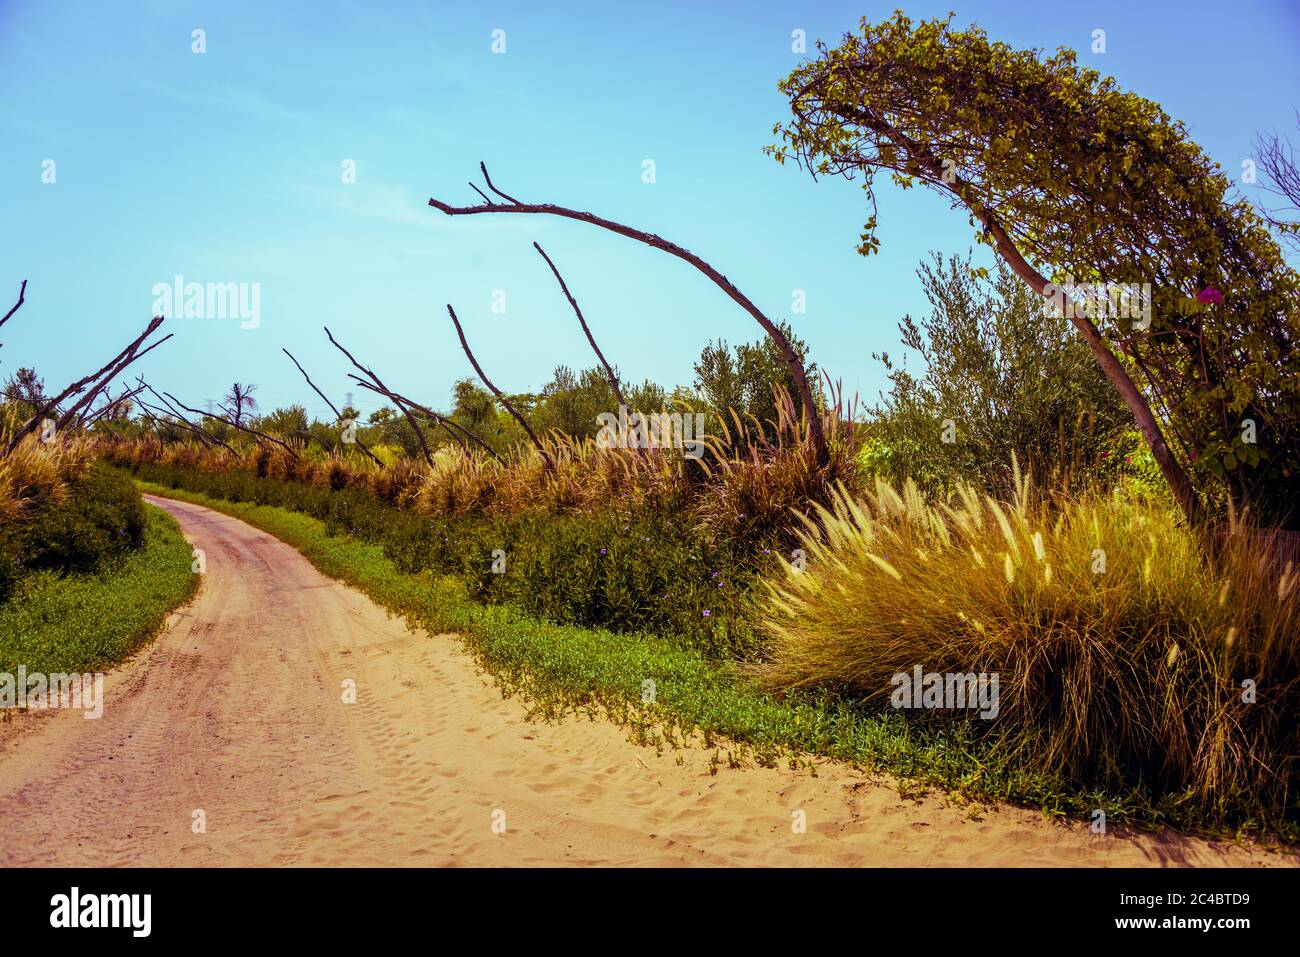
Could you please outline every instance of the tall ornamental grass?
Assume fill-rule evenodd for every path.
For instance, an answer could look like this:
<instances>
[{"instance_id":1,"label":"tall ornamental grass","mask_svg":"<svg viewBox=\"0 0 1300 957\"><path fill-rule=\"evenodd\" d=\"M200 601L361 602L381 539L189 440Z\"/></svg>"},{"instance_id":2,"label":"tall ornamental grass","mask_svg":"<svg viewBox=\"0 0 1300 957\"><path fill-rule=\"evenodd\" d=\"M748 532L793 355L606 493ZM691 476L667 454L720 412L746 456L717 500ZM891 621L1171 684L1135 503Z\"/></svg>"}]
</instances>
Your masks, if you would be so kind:
<instances>
[{"instance_id":1,"label":"tall ornamental grass","mask_svg":"<svg viewBox=\"0 0 1300 957\"><path fill-rule=\"evenodd\" d=\"M763 622L773 642L761 678L773 690L826 687L889 709L896 673L997 673L1000 699L996 719L981 719L975 711L908 711L920 721L962 721L1015 759L1071 780L1107 787L1140 787L1184 795L1212 821L1249 817L1274 823L1297 813L1299 591L1294 566L1274 560L1266 537L1236 520L1213 542L1203 541L1164 508L1098 492L1050 502L1017 477L1015 495L1006 504L962 486L949 504L927 504L910 483L900 491L882 481L861 497L837 490L829 507L815 507L801 536L806 562L788 562L769 588Z\"/></svg>"}]
</instances>

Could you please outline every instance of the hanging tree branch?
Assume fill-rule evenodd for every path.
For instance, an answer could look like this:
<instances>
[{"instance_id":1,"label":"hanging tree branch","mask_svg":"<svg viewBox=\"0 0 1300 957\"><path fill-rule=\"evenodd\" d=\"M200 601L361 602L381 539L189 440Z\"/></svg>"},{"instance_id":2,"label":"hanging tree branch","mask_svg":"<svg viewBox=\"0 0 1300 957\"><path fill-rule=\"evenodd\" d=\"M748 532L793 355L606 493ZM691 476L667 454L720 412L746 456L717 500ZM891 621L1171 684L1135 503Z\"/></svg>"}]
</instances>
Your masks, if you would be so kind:
<instances>
[{"instance_id":1,"label":"hanging tree branch","mask_svg":"<svg viewBox=\"0 0 1300 957\"><path fill-rule=\"evenodd\" d=\"M592 348L605 370L617 400L620 406L626 405L621 389L619 381L613 370L598 346L586 322L582 312L575 298L571 293L558 269L550 258L538 243L534 242L534 247L546 262L550 268L574 311L577 318Z\"/></svg>"},{"instance_id":2,"label":"hanging tree branch","mask_svg":"<svg viewBox=\"0 0 1300 957\"><path fill-rule=\"evenodd\" d=\"M317 387L308 374L298 361L287 349L282 347L282 351L291 359L309 385L333 411L338 421L343 422L343 416L339 410L326 395ZM358 437L355 444L376 464L382 467L383 463Z\"/></svg>"},{"instance_id":3,"label":"hanging tree branch","mask_svg":"<svg viewBox=\"0 0 1300 957\"><path fill-rule=\"evenodd\" d=\"M553 215L588 223L619 234L668 253L688 263L701 272L756 320L776 345L796 384L818 462L823 465L829 462L829 453L822 421L801 360L780 328L718 270L690 251L656 235L585 212L551 204L524 204L495 188L487 172L485 164L479 165L490 190L508 202L504 204L490 203L466 207L453 206L435 198L429 199L429 205L450 216L497 213L538 214Z\"/></svg>"},{"instance_id":4,"label":"hanging tree branch","mask_svg":"<svg viewBox=\"0 0 1300 957\"><path fill-rule=\"evenodd\" d=\"M349 374L361 387L387 398L397 404L404 404L428 416L448 430L455 429L474 441L496 460L501 461L500 455L484 440L471 430L427 407L401 394L365 381L359 376ZM464 443L457 438L455 432L451 432L452 437L457 440L462 449L468 450Z\"/></svg>"},{"instance_id":5,"label":"hanging tree branch","mask_svg":"<svg viewBox=\"0 0 1300 957\"><path fill-rule=\"evenodd\" d=\"M433 458L422 430L410 412L402 403L398 402L398 407L415 432L427 464L433 467ZM324 327L329 341L347 357L357 369L364 373L377 385L386 388L373 371L359 363L350 352L334 339L328 328Z\"/></svg>"},{"instance_id":6,"label":"hanging tree branch","mask_svg":"<svg viewBox=\"0 0 1300 957\"><path fill-rule=\"evenodd\" d=\"M461 326L452 306L448 303L447 310L455 327L463 349L481 380L522 427L548 468L552 468L554 464L549 454L533 430L525 419L494 384L487 377L471 351Z\"/></svg>"}]
</instances>

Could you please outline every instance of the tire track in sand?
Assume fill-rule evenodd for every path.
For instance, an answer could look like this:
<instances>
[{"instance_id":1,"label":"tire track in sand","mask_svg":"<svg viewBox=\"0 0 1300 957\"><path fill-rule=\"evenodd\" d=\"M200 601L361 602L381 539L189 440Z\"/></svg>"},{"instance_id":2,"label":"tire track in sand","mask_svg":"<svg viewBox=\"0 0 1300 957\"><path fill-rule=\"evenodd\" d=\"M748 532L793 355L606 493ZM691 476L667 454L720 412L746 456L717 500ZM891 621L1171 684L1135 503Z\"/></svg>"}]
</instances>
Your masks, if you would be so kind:
<instances>
[{"instance_id":1,"label":"tire track in sand","mask_svg":"<svg viewBox=\"0 0 1300 957\"><path fill-rule=\"evenodd\" d=\"M656 756L610 724L573 718L557 725L528 723L520 703L504 699L452 637L413 633L361 594L325 577L290 547L239 521L195 505L150 497L177 518L188 539L207 553L202 591L154 643L108 677L103 718L87 722L78 711L28 714L0 726L0 861L4 865L726 865L1268 865L1297 863L1294 857L1171 835L1093 836L1083 825L1057 825L1021 808L988 809L977 822L938 793L913 802L885 783L833 762L819 762L817 777L785 769L709 770L709 751L689 750ZM342 704L340 683L356 680L357 703ZM807 833L792 833L791 811L807 813ZM206 834L190 830L195 809L206 812ZM506 833L493 833L492 814L505 811Z\"/></svg>"}]
</instances>

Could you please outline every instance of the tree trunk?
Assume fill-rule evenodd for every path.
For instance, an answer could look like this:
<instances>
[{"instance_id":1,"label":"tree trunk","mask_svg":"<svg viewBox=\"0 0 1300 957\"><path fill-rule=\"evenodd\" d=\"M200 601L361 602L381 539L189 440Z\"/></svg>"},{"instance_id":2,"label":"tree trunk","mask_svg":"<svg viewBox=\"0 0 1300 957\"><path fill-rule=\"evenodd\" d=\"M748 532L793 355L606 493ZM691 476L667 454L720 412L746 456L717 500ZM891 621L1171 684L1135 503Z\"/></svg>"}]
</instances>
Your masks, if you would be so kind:
<instances>
[{"instance_id":1,"label":"tree trunk","mask_svg":"<svg viewBox=\"0 0 1300 957\"><path fill-rule=\"evenodd\" d=\"M1078 330L1093 353L1100 367L1129 409L1177 503L1189 522L1198 526L1204 518L1199 498L1185 471L1177 461L1167 443L1148 402L1109 347L1093 322L1085 316L1072 315L1069 319ZM1048 281L1026 261L999 223L990 213L976 213L994 240L997 252L1013 271L1039 294L1045 296Z\"/></svg>"}]
</instances>

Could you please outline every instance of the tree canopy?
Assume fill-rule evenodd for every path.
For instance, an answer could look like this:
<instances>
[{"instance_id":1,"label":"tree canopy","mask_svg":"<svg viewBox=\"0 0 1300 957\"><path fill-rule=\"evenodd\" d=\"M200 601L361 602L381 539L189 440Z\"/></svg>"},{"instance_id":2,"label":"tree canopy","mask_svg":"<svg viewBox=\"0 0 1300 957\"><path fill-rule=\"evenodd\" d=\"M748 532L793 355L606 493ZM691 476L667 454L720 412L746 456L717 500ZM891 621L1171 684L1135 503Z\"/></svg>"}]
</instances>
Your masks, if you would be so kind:
<instances>
[{"instance_id":1,"label":"tree canopy","mask_svg":"<svg viewBox=\"0 0 1300 957\"><path fill-rule=\"evenodd\" d=\"M1300 468L1300 312L1296 305L1300 279L1285 262L1268 225L1246 200L1231 196L1231 181L1156 103L1119 88L1115 80L1077 65L1075 52L1062 48L1049 56L991 41L980 28L954 29L950 18L914 23L901 13L877 25L865 20L834 49L819 43L819 57L797 68L779 85L790 101L793 119L774 128L779 140L768 151L780 162L793 158L815 175L862 176L871 209L858 250L867 255L878 249L872 177L883 169L904 189L920 183L967 210L978 235L1040 294L1069 280L1079 284L1148 283L1151 293L1150 325L1122 316L1074 316L1072 322L1127 405L1184 510L1190 514L1227 496L1239 505L1252 504L1272 520L1300 520L1295 472Z\"/></svg>"}]
</instances>

